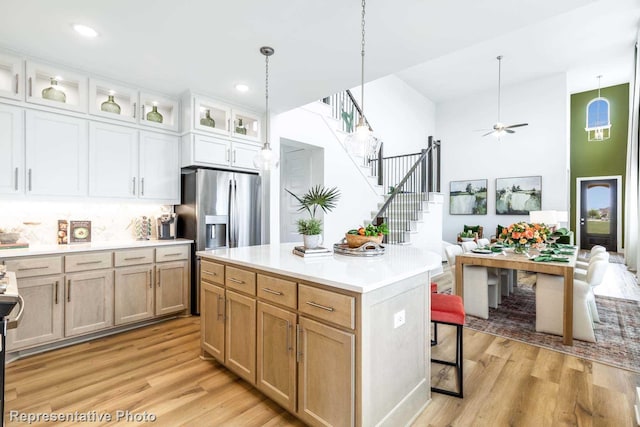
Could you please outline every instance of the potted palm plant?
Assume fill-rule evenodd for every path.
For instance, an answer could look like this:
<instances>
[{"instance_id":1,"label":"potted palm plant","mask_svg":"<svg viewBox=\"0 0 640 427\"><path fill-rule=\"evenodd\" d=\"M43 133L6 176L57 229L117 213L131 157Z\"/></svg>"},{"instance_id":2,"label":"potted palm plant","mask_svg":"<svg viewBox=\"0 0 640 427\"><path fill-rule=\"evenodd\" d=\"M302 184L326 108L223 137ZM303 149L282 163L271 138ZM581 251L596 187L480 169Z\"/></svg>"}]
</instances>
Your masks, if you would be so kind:
<instances>
[{"instance_id":1,"label":"potted palm plant","mask_svg":"<svg viewBox=\"0 0 640 427\"><path fill-rule=\"evenodd\" d=\"M298 219L297 224L298 232L302 235L305 248L314 248L319 246L322 229L322 221L316 217L319 207L324 213L329 212L335 208L336 204L340 197L340 192L336 187L326 188L321 185L316 185L308 190L304 195L298 196L287 189L285 189L288 193L296 199L299 205L299 211L306 211L310 214L310 219Z\"/></svg>"}]
</instances>

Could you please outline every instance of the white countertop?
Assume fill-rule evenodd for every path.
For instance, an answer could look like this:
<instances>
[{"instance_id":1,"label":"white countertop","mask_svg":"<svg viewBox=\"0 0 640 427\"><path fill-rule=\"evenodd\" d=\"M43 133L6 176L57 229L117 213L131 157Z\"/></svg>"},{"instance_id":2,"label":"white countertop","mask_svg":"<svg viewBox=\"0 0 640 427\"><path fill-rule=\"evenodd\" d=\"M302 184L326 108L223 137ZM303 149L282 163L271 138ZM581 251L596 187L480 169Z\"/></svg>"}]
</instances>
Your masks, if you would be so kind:
<instances>
[{"instance_id":1,"label":"white countertop","mask_svg":"<svg viewBox=\"0 0 640 427\"><path fill-rule=\"evenodd\" d=\"M387 245L385 254L372 257L359 257L337 254L325 257L304 258L293 254L292 251L296 243L279 244L244 247L230 249L226 248L196 252L197 256L225 261L239 265L290 276L313 282L360 293L369 292L407 278L439 268L442 261L440 256L432 252L410 246Z\"/></svg>"},{"instance_id":2,"label":"white countertop","mask_svg":"<svg viewBox=\"0 0 640 427\"><path fill-rule=\"evenodd\" d=\"M183 239L173 239L171 240L152 240L138 241L134 240L120 241L111 241L84 243L78 243L62 245L32 245L28 248L16 249L8 249L0 250L0 259L18 257L40 255L61 255L69 253L92 251L98 251L116 249L122 249L139 248L193 243L193 240Z\"/></svg>"}]
</instances>

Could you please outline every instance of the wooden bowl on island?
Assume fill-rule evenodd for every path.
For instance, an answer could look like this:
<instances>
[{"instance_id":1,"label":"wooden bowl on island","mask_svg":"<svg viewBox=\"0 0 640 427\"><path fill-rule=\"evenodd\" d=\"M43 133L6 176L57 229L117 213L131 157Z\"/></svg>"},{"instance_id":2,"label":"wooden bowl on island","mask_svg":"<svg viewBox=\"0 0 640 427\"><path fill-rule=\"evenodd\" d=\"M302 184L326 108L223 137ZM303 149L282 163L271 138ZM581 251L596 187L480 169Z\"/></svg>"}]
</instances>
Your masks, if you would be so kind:
<instances>
[{"instance_id":1,"label":"wooden bowl on island","mask_svg":"<svg viewBox=\"0 0 640 427\"><path fill-rule=\"evenodd\" d=\"M377 236L365 236L353 234L346 233L345 236L347 244L350 248L357 248L368 242L373 242L378 244L382 243L383 235L381 234Z\"/></svg>"}]
</instances>

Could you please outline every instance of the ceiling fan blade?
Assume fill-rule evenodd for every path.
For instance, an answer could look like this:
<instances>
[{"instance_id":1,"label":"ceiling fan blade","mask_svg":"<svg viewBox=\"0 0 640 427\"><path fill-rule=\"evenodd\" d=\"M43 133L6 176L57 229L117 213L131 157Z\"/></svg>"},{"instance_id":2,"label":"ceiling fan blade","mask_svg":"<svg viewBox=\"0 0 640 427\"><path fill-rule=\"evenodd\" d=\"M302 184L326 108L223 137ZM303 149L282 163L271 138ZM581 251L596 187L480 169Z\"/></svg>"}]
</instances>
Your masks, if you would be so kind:
<instances>
[{"instance_id":1,"label":"ceiling fan blade","mask_svg":"<svg viewBox=\"0 0 640 427\"><path fill-rule=\"evenodd\" d=\"M520 123L522 124L517 124L505 126L505 129L519 127L527 126L529 124L527 123Z\"/></svg>"},{"instance_id":2,"label":"ceiling fan blade","mask_svg":"<svg viewBox=\"0 0 640 427\"><path fill-rule=\"evenodd\" d=\"M508 133L512 133L511 134L515 133L515 131L507 128L505 128L504 131Z\"/></svg>"},{"instance_id":3,"label":"ceiling fan blade","mask_svg":"<svg viewBox=\"0 0 640 427\"><path fill-rule=\"evenodd\" d=\"M482 135L482 137L484 137L492 134L496 131L494 131L493 130L489 132Z\"/></svg>"}]
</instances>

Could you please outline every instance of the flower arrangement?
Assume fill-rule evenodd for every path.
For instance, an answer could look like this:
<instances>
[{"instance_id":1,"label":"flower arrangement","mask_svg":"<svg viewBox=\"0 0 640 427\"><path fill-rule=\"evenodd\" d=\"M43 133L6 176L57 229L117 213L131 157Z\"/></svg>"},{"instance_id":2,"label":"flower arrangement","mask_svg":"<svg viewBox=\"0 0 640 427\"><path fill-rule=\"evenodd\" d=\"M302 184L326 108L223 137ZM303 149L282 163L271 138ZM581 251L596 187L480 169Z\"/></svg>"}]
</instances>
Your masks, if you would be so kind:
<instances>
[{"instance_id":1,"label":"flower arrangement","mask_svg":"<svg viewBox=\"0 0 640 427\"><path fill-rule=\"evenodd\" d=\"M508 244L514 246L516 252L521 253L526 252L529 247L537 247L546 242L551 233L550 229L545 224L535 223L520 222L512 224L507 227L502 229L499 238Z\"/></svg>"}]
</instances>

